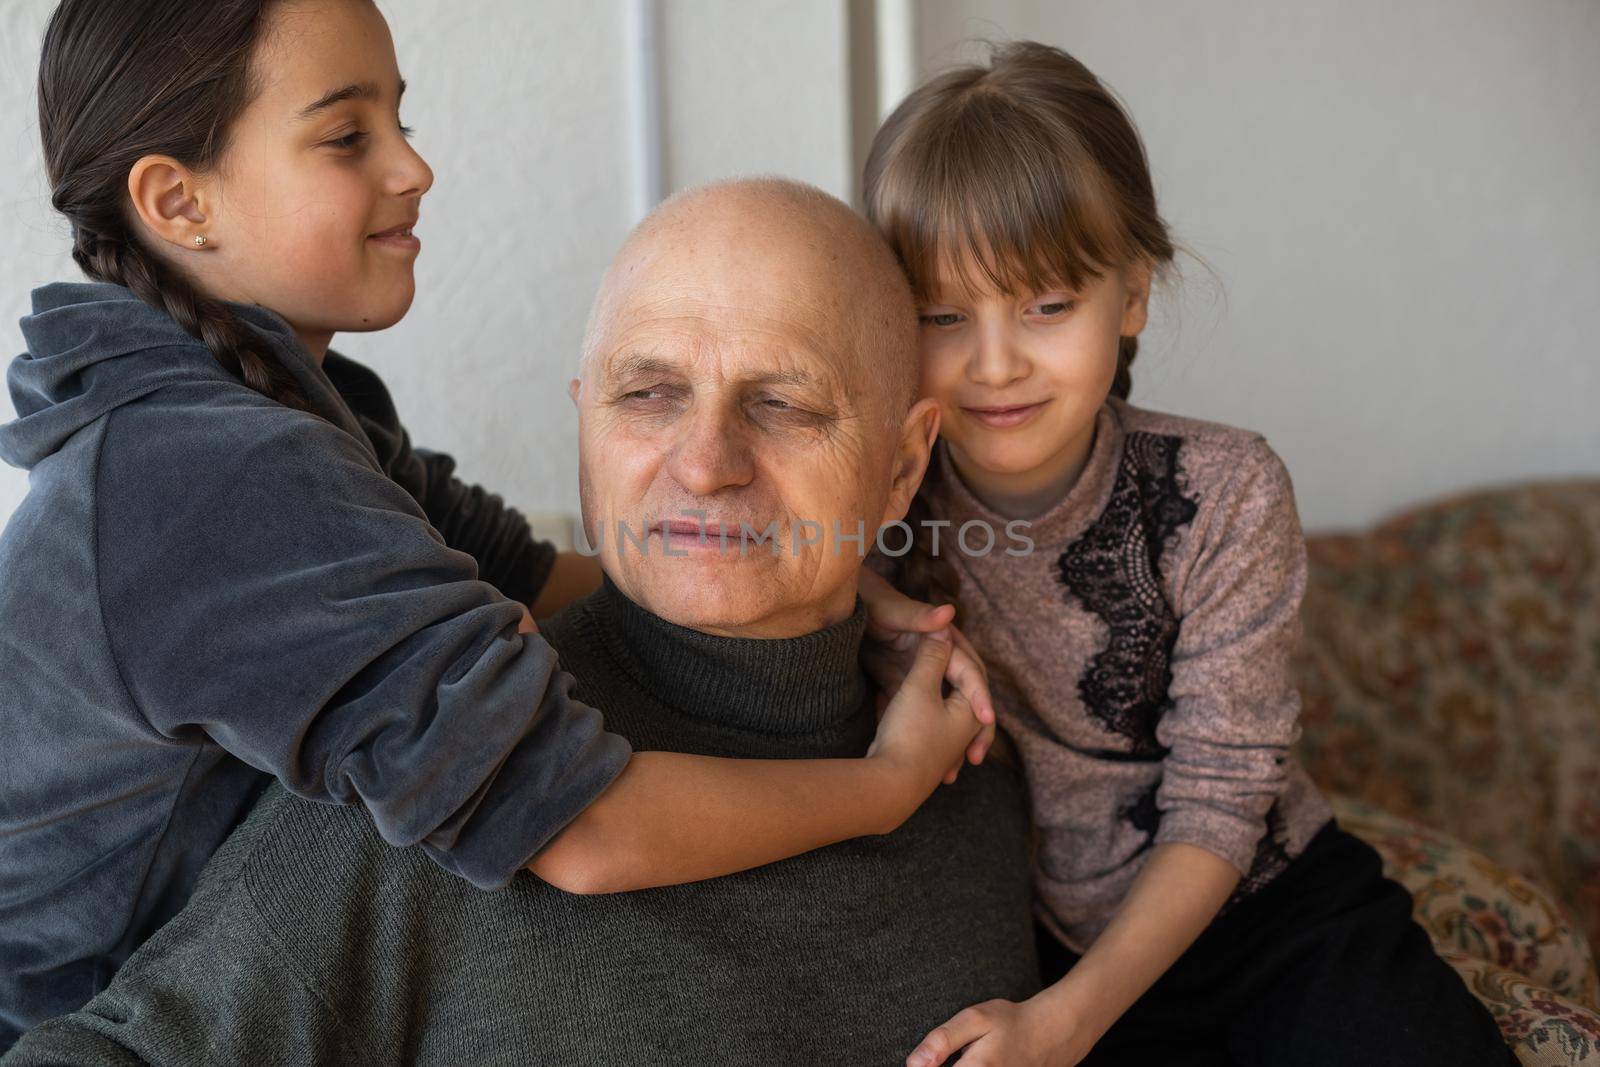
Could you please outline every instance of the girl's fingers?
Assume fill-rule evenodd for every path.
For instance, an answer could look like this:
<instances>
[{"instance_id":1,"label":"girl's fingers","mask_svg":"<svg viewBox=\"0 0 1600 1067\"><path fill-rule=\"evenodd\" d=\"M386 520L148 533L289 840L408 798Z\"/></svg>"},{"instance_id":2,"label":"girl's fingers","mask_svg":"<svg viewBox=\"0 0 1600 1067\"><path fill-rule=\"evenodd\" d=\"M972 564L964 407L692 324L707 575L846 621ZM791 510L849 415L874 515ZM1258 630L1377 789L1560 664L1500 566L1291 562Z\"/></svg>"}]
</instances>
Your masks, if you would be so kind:
<instances>
[{"instance_id":1,"label":"girl's fingers","mask_svg":"<svg viewBox=\"0 0 1600 1067\"><path fill-rule=\"evenodd\" d=\"M955 609L953 605L933 606L906 596L869 568L862 568L858 581L858 590L867 608L869 616L869 630L920 633L934 632L950 624L954 617Z\"/></svg>"},{"instance_id":2,"label":"girl's fingers","mask_svg":"<svg viewBox=\"0 0 1600 1067\"><path fill-rule=\"evenodd\" d=\"M869 617L869 627L892 633L930 633L949 626L956 612L952 604L934 607L907 597L897 591L892 591L892 596L876 604L868 603Z\"/></svg>"},{"instance_id":3,"label":"girl's fingers","mask_svg":"<svg viewBox=\"0 0 1600 1067\"><path fill-rule=\"evenodd\" d=\"M879 689L891 693L897 692L904 681L906 662L903 656L885 654L869 645L862 651L861 662L868 675Z\"/></svg>"},{"instance_id":4,"label":"girl's fingers","mask_svg":"<svg viewBox=\"0 0 1600 1067\"><path fill-rule=\"evenodd\" d=\"M956 616L956 607L950 604L935 606L907 598L907 603L920 613L912 628L918 632L931 632L950 625Z\"/></svg>"},{"instance_id":5,"label":"girl's fingers","mask_svg":"<svg viewBox=\"0 0 1600 1067\"><path fill-rule=\"evenodd\" d=\"M976 1008L967 1008L927 1035L906 1060L907 1067L934 1067L945 1062L951 1054L976 1040L988 1032L992 1024L985 1014Z\"/></svg>"},{"instance_id":6,"label":"girl's fingers","mask_svg":"<svg viewBox=\"0 0 1600 1067\"><path fill-rule=\"evenodd\" d=\"M949 657L953 648L950 630L942 630L925 635L919 639L915 655L900 689L910 686L936 696L940 693L941 682L948 668Z\"/></svg>"},{"instance_id":7,"label":"girl's fingers","mask_svg":"<svg viewBox=\"0 0 1600 1067\"><path fill-rule=\"evenodd\" d=\"M969 747L967 754L968 761L975 766L981 764L992 746L995 736L996 728L992 723L984 726L979 735Z\"/></svg>"},{"instance_id":8,"label":"girl's fingers","mask_svg":"<svg viewBox=\"0 0 1600 1067\"><path fill-rule=\"evenodd\" d=\"M952 627L951 632L954 644L947 676L951 684L966 696L980 722L991 725L996 721L995 713L988 683L987 669L974 648L959 629Z\"/></svg>"},{"instance_id":9,"label":"girl's fingers","mask_svg":"<svg viewBox=\"0 0 1600 1067\"><path fill-rule=\"evenodd\" d=\"M888 629L876 627L869 618L866 633L869 647L876 645L882 648L909 654L914 648L921 635L912 631Z\"/></svg>"}]
</instances>

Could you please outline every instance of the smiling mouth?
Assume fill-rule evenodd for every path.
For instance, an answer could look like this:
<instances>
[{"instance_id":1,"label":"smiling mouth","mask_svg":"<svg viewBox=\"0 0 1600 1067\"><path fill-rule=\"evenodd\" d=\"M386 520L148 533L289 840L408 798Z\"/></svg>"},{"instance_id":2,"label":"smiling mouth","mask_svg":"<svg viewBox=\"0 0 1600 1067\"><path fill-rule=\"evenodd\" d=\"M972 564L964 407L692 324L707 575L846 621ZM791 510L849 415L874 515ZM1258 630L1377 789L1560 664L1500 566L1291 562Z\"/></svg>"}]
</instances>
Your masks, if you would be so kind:
<instances>
[{"instance_id":1,"label":"smiling mouth","mask_svg":"<svg viewBox=\"0 0 1600 1067\"><path fill-rule=\"evenodd\" d=\"M729 527L716 523L701 524L687 521L654 522L649 528L649 533L675 537L689 537L698 538L703 535L707 540L718 540L724 536L738 537L738 527Z\"/></svg>"},{"instance_id":2,"label":"smiling mouth","mask_svg":"<svg viewBox=\"0 0 1600 1067\"><path fill-rule=\"evenodd\" d=\"M1043 401L1033 403L985 407L967 407L966 410L980 415L1000 415L1013 413L1039 406Z\"/></svg>"},{"instance_id":3,"label":"smiling mouth","mask_svg":"<svg viewBox=\"0 0 1600 1067\"><path fill-rule=\"evenodd\" d=\"M1032 416L1049 403L1048 399L1028 404L981 407L964 406L962 410L978 422L993 428L1008 428L1020 425L1030 420Z\"/></svg>"},{"instance_id":4,"label":"smiling mouth","mask_svg":"<svg viewBox=\"0 0 1600 1067\"><path fill-rule=\"evenodd\" d=\"M414 236L413 231L414 223L395 227L376 233L370 234L368 239L410 238Z\"/></svg>"}]
</instances>

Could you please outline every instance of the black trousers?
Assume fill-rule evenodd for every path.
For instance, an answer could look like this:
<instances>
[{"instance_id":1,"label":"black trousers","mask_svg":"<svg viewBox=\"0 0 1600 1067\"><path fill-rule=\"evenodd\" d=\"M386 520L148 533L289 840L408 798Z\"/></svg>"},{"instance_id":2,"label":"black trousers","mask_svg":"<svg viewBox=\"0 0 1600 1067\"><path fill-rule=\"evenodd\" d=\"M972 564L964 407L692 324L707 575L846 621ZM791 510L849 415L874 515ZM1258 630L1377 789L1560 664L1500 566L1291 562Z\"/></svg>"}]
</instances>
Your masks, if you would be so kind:
<instances>
[{"instance_id":1,"label":"black trousers","mask_svg":"<svg viewBox=\"0 0 1600 1067\"><path fill-rule=\"evenodd\" d=\"M1412 897L1402 885L1384 876L1377 851L1331 820L1276 879L1217 918L1159 980L1112 1027L1083 1062L1084 1067L1232 1067L1401 1067L1514 1067L1518 1063L1487 1008L1473 996L1459 975L1436 955L1424 930L1412 918ZM1041 926L1037 930L1045 981L1054 982L1079 959Z\"/></svg>"}]
</instances>

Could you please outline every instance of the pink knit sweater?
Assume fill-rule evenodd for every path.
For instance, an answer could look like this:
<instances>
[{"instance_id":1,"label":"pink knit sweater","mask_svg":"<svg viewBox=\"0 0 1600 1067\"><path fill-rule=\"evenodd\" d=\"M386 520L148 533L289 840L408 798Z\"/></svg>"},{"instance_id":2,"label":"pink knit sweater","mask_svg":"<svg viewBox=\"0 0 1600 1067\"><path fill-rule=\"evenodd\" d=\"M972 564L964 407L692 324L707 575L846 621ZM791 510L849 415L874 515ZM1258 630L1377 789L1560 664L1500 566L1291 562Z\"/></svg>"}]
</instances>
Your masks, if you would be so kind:
<instances>
[{"instance_id":1,"label":"pink knit sweater","mask_svg":"<svg viewBox=\"0 0 1600 1067\"><path fill-rule=\"evenodd\" d=\"M1036 832L1035 876L1040 917L1069 948L1082 954L1108 923L1155 844L1187 841L1231 862L1243 878L1224 910L1274 878L1330 818L1330 807L1289 749L1299 735L1300 700L1291 669L1307 572L1303 537L1288 470L1260 433L1146 410L1112 397L1099 409L1090 459L1069 493L1024 532L1035 544L1030 554L1006 534L1007 519L987 509L962 485L941 442L921 492L932 518L953 524L941 530L940 557L953 563L960 625L988 663L1002 727L1015 742L1030 786ZM977 527L968 531L969 552L956 547L958 530L973 519L988 523L997 535L995 549L979 557L986 538ZM879 557L874 569L893 570Z\"/></svg>"}]
</instances>

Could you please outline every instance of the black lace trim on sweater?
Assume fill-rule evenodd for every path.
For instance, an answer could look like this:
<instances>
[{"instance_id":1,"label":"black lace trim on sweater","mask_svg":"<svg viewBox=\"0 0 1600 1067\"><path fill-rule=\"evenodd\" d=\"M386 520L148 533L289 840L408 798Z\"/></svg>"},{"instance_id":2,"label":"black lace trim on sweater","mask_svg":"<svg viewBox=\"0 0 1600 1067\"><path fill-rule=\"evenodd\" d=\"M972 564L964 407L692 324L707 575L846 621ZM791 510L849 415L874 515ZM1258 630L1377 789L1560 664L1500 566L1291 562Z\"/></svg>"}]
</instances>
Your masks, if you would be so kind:
<instances>
[{"instance_id":1,"label":"black lace trim on sweater","mask_svg":"<svg viewBox=\"0 0 1600 1067\"><path fill-rule=\"evenodd\" d=\"M1273 881L1292 861L1287 851L1286 826L1279 803L1275 800L1266 815L1267 830L1259 843L1250 869L1218 912L1219 916L1228 912L1233 906Z\"/></svg>"},{"instance_id":2,"label":"black lace trim on sweater","mask_svg":"<svg viewBox=\"0 0 1600 1067\"><path fill-rule=\"evenodd\" d=\"M1163 758L1167 751L1156 739L1156 726L1170 706L1171 661L1180 623L1161 586L1160 561L1172 538L1197 515L1198 499L1184 495L1185 479L1180 461L1181 437L1135 432L1128 434L1110 500L1097 521L1058 557L1058 577L1067 591L1106 623L1111 635L1106 648L1092 659L1078 686L1086 710L1109 729L1130 741L1134 757ZM1285 821L1276 801L1266 815L1267 831L1260 840L1250 869L1221 908L1220 915L1276 878L1289 864ZM1151 847L1160 825L1159 778L1117 812L1123 820L1147 837L1143 850Z\"/></svg>"},{"instance_id":3,"label":"black lace trim on sweater","mask_svg":"<svg viewBox=\"0 0 1600 1067\"><path fill-rule=\"evenodd\" d=\"M1141 432L1128 433L1116 479L1106 508L1087 531L1059 556L1056 574L1069 594L1106 622L1110 635L1106 648L1092 659L1078 685L1086 710L1108 729L1130 740L1133 755L1160 758L1167 753L1156 739L1155 726L1169 706L1170 658L1179 630L1178 620L1161 587L1160 560L1171 538L1197 514L1197 499L1183 494L1185 482L1179 459L1182 438ZM1131 808L1124 814L1133 822Z\"/></svg>"}]
</instances>

